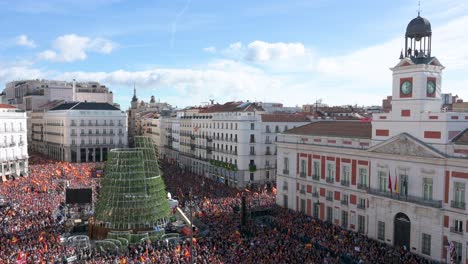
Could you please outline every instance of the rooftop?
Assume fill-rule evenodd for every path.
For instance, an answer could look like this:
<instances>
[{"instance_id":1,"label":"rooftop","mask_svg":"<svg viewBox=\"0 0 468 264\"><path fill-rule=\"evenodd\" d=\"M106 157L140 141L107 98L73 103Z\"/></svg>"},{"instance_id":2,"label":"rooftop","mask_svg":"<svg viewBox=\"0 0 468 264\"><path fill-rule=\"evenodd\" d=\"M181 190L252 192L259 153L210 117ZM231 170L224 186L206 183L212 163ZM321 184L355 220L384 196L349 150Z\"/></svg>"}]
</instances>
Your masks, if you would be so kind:
<instances>
[{"instance_id":1,"label":"rooftop","mask_svg":"<svg viewBox=\"0 0 468 264\"><path fill-rule=\"evenodd\" d=\"M63 110L121 110L116 107L110 104L106 103L86 102L72 102L70 103L64 103L51 109L50 110L50 111Z\"/></svg>"},{"instance_id":2,"label":"rooftop","mask_svg":"<svg viewBox=\"0 0 468 264\"><path fill-rule=\"evenodd\" d=\"M12 105L6 104L0 104L0 108L5 109L16 109L16 107Z\"/></svg>"},{"instance_id":3,"label":"rooftop","mask_svg":"<svg viewBox=\"0 0 468 264\"><path fill-rule=\"evenodd\" d=\"M285 134L302 135L310 135L338 137L345 137L362 138L371 139L372 135L372 129L371 122L355 121L318 121L286 131Z\"/></svg>"},{"instance_id":4,"label":"rooftop","mask_svg":"<svg viewBox=\"0 0 468 264\"><path fill-rule=\"evenodd\" d=\"M264 111L264 110L261 106L256 103L246 102L227 102L227 103L220 105L222 104L216 104L210 105L205 108L200 110L200 113L206 113L225 112L243 112L260 111Z\"/></svg>"},{"instance_id":5,"label":"rooftop","mask_svg":"<svg viewBox=\"0 0 468 264\"><path fill-rule=\"evenodd\" d=\"M306 114L262 114L261 116L262 122L308 122L310 121Z\"/></svg>"}]
</instances>

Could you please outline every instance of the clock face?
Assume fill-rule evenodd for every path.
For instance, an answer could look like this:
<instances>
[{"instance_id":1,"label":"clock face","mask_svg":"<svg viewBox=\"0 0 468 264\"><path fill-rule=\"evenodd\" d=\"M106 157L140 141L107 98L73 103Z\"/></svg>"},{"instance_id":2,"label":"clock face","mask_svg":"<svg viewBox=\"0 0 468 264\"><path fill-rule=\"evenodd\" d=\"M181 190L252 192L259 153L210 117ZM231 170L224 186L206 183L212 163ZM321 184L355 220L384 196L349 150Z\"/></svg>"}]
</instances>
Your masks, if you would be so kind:
<instances>
[{"instance_id":1,"label":"clock face","mask_svg":"<svg viewBox=\"0 0 468 264\"><path fill-rule=\"evenodd\" d=\"M427 82L427 93L428 95L432 95L434 94L436 90L436 86L434 81L431 80Z\"/></svg>"},{"instance_id":2,"label":"clock face","mask_svg":"<svg viewBox=\"0 0 468 264\"><path fill-rule=\"evenodd\" d=\"M412 90L412 83L409 81L404 81L401 85L400 89L402 94L404 95L408 95L411 94Z\"/></svg>"}]
</instances>

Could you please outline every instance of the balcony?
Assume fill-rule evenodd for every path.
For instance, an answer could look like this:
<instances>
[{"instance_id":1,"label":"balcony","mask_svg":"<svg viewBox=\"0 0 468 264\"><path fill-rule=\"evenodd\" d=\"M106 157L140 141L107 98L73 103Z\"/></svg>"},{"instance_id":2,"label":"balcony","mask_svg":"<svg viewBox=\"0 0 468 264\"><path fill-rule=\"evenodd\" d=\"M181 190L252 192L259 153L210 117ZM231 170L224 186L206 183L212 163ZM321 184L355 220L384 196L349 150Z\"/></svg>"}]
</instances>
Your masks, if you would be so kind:
<instances>
[{"instance_id":1,"label":"balcony","mask_svg":"<svg viewBox=\"0 0 468 264\"><path fill-rule=\"evenodd\" d=\"M331 196L326 196L326 200L329 201L333 201L333 197Z\"/></svg>"},{"instance_id":2,"label":"balcony","mask_svg":"<svg viewBox=\"0 0 468 264\"><path fill-rule=\"evenodd\" d=\"M367 190L368 188L367 184L363 183L358 183L357 186L357 188L363 190Z\"/></svg>"},{"instance_id":3,"label":"balcony","mask_svg":"<svg viewBox=\"0 0 468 264\"><path fill-rule=\"evenodd\" d=\"M255 140L254 139L250 139L249 143L255 143Z\"/></svg>"},{"instance_id":4,"label":"balcony","mask_svg":"<svg viewBox=\"0 0 468 264\"><path fill-rule=\"evenodd\" d=\"M408 195L408 196L396 194L393 194L389 192L383 192L377 189L370 188L368 191L371 194L378 196L389 198L400 201L412 203L435 208L442 208L442 200L427 200L423 199L425 198Z\"/></svg>"},{"instance_id":5,"label":"balcony","mask_svg":"<svg viewBox=\"0 0 468 264\"><path fill-rule=\"evenodd\" d=\"M313 191L312 196L318 198L319 197L319 193L318 192L314 192Z\"/></svg>"},{"instance_id":6,"label":"balcony","mask_svg":"<svg viewBox=\"0 0 468 264\"><path fill-rule=\"evenodd\" d=\"M341 180L341 185L345 186L349 186L350 182L347 180Z\"/></svg>"},{"instance_id":7,"label":"balcony","mask_svg":"<svg viewBox=\"0 0 468 264\"><path fill-rule=\"evenodd\" d=\"M463 234L463 230L462 228L450 227L450 232L459 234Z\"/></svg>"},{"instance_id":8,"label":"balcony","mask_svg":"<svg viewBox=\"0 0 468 264\"><path fill-rule=\"evenodd\" d=\"M250 155L255 155L255 151L250 151Z\"/></svg>"},{"instance_id":9,"label":"balcony","mask_svg":"<svg viewBox=\"0 0 468 264\"><path fill-rule=\"evenodd\" d=\"M452 200L451 203L451 207L454 208L458 209L465 210L466 206L465 207L465 202L457 201Z\"/></svg>"},{"instance_id":10,"label":"balcony","mask_svg":"<svg viewBox=\"0 0 468 264\"><path fill-rule=\"evenodd\" d=\"M72 138L73 137L76 137L78 135L75 133L71 133Z\"/></svg>"},{"instance_id":11,"label":"balcony","mask_svg":"<svg viewBox=\"0 0 468 264\"><path fill-rule=\"evenodd\" d=\"M76 124L77 123L73 122L69 125L72 126L76 126Z\"/></svg>"},{"instance_id":12,"label":"balcony","mask_svg":"<svg viewBox=\"0 0 468 264\"><path fill-rule=\"evenodd\" d=\"M313 180L319 181L320 180L320 176L317 174L313 174L312 177Z\"/></svg>"},{"instance_id":13,"label":"balcony","mask_svg":"<svg viewBox=\"0 0 468 264\"><path fill-rule=\"evenodd\" d=\"M360 209L365 210L365 204L359 204L361 203L357 204L357 208Z\"/></svg>"},{"instance_id":14,"label":"balcony","mask_svg":"<svg viewBox=\"0 0 468 264\"><path fill-rule=\"evenodd\" d=\"M249 164L249 171L251 172L255 172L256 170L257 169L255 164Z\"/></svg>"},{"instance_id":15,"label":"balcony","mask_svg":"<svg viewBox=\"0 0 468 264\"><path fill-rule=\"evenodd\" d=\"M285 175L289 175L289 170L283 169L283 174Z\"/></svg>"},{"instance_id":16,"label":"balcony","mask_svg":"<svg viewBox=\"0 0 468 264\"><path fill-rule=\"evenodd\" d=\"M341 204L344 205L348 205L348 200L341 200Z\"/></svg>"},{"instance_id":17,"label":"balcony","mask_svg":"<svg viewBox=\"0 0 468 264\"><path fill-rule=\"evenodd\" d=\"M306 178L306 173L304 172L300 172L299 176L300 175L301 176L299 177Z\"/></svg>"},{"instance_id":18,"label":"balcony","mask_svg":"<svg viewBox=\"0 0 468 264\"><path fill-rule=\"evenodd\" d=\"M271 130L270 129L266 129L265 133L271 133Z\"/></svg>"},{"instance_id":19,"label":"balcony","mask_svg":"<svg viewBox=\"0 0 468 264\"><path fill-rule=\"evenodd\" d=\"M334 183L334 178L332 177L326 177L326 182L329 183Z\"/></svg>"},{"instance_id":20,"label":"balcony","mask_svg":"<svg viewBox=\"0 0 468 264\"><path fill-rule=\"evenodd\" d=\"M271 155L271 153L268 149L265 153L265 155Z\"/></svg>"},{"instance_id":21,"label":"balcony","mask_svg":"<svg viewBox=\"0 0 468 264\"><path fill-rule=\"evenodd\" d=\"M265 142L265 144L272 144L272 141L270 139L266 139Z\"/></svg>"}]
</instances>

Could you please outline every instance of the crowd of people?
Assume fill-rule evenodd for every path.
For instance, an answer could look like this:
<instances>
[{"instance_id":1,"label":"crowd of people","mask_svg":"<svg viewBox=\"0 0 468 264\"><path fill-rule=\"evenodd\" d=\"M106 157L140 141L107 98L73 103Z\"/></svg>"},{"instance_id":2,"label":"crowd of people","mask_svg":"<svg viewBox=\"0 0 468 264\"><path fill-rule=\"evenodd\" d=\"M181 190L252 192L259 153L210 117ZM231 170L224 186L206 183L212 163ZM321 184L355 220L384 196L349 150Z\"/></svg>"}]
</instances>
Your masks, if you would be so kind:
<instances>
[{"instance_id":1,"label":"crowd of people","mask_svg":"<svg viewBox=\"0 0 468 264\"><path fill-rule=\"evenodd\" d=\"M190 263L191 258L197 263L392 263L396 261L400 263L432 263L404 249L398 249L368 238L364 235L349 231L303 214L279 207L275 203L275 189L263 187L256 190L239 190L179 168L176 164L162 162L163 177L168 191L179 199L179 206L188 214L193 211L193 217L208 228L204 236L197 236L192 242L188 237L172 244L161 241L144 242L137 245L129 245L127 249L118 254L93 248L78 256L78 262L91 264L110 263ZM103 164L54 162L36 157L30 160L30 175L0 184L0 195L4 196L9 204L0 209L0 263L63 263L66 258L77 254L76 249L60 242L60 235L64 233L64 223L58 219L54 213L64 202L64 184L73 187L89 187L96 183L93 169ZM245 225L241 226L240 208L242 197L246 197L248 212L266 212L260 216L248 218Z\"/></svg>"}]
</instances>

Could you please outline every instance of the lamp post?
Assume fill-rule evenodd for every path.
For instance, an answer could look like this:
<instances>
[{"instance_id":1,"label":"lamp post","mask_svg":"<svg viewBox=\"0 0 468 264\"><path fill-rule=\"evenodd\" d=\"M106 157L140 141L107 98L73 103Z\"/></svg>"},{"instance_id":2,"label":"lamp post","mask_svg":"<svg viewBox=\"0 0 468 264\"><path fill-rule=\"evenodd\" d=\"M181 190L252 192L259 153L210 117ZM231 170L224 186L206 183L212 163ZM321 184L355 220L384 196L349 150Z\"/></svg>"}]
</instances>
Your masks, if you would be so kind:
<instances>
[{"instance_id":1,"label":"lamp post","mask_svg":"<svg viewBox=\"0 0 468 264\"><path fill-rule=\"evenodd\" d=\"M192 203L192 189L190 186L189 200L190 218L190 263L193 264L193 228Z\"/></svg>"}]
</instances>

